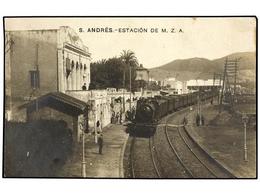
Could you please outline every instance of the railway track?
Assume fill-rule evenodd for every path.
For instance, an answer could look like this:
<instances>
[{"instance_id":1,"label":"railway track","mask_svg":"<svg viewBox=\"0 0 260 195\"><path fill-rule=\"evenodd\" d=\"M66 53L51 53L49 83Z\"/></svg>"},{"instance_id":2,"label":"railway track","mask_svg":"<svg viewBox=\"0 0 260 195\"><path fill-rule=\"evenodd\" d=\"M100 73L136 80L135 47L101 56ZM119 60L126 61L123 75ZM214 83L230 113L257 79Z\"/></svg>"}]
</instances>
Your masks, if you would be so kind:
<instances>
[{"instance_id":1,"label":"railway track","mask_svg":"<svg viewBox=\"0 0 260 195\"><path fill-rule=\"evenodd\" d=\"M168 116L161 120L161 124L157 126L157 129L154 136L147 138L133 137L130 149L130 170L132 178L235 178L235 176L231 173L200 146L200 144L196 142L186 129L185 125L181 124L184 116L187 116L188 107L173 114Z\"/></svg>"},{"instance_id":2,"label":"railway track","mask_svg":"<svg viewBox=\"0 0 260 195\"><path fill-rule=\"evenodd\" d=\"M171 146L172 150L185 170L189 173L190 177L195 178L234 178L234 176L218 163L208 154L206 154L204 150L197 144L195 140L191 138L187 131L184 127L174 127L168 128L166 125L165 130L165 135L170 146Z\"/></svg>"},{"instance_id":3,"label":"railway track","mask_svg":"<svg viewBox=\"0 0 260 195\"><path fill-rule=\"evenodd\" d=\"M199 156L200 156L201 161L213 172L217 178L235 178L237 177L230 172L221 164L212 157L212 156L202 149L202 148L192 137L188 132L185 127L183 127L181 132L184 140L185 139L187 143L188 144L189 144L192 149L193 147L193 152Z\"/></svg>"},{"instance_id":4,"label":"railway track","mask_svg":"<svg viewBox=\"0 0 260 195\"><path fill-rule=\"evenodd\" d=\"M132 140L130 151L130 163L131 177L134 178L161 178L162 176L160 172L159 164L157 158L157 154L156 149L153 142L153 137L147 138L141 138L133 137ZM137 146L138 150L134 150Z\"/></svg>"},{"instance_id":5,"label":"railway track","mask_svg":"<svg viewBox=\"0 0 260 195\"><path fill-rule=\"evenodd\" d=\"M170 133L167 127L165 129L165 134L170 145L175 154L178 156L178 159L181 163L184 168L185 168L192 178L216 178L216 177L212 171L208 169L208 168L193 151L187 144L188 143L184 141L179 132L179 127L171 128L171 129Z\"/></svg>"},{"instance_id":6,"label":"railway track","mask_svg":"<svg viewBox=\"0 0 260 195\"><path fill-rule=\"evenodd\" d=\"M161 172L163 176L163 178L192 178L192 175L189 170L185 169L187 168L180 163L183 161L179 161L177 152L174 152L168 143L165 136L164 132L165 126L158 126L157 130L153 138L158 152L158 158L161 168ZM160 122L164 123L166 122L165 118Z\"/></svg>"}]
</instances>

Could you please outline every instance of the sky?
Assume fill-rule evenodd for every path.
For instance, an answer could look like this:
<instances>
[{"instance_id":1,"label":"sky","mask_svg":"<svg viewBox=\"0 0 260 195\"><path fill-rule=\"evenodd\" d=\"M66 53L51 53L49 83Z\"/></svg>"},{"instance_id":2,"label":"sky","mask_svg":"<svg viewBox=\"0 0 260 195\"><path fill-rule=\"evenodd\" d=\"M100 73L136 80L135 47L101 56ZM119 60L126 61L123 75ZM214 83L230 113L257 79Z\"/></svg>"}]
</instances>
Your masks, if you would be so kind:
<instances>
[{"instance_id":1,"label":"sky","mask_svg":"<svg viewBox=\"0 0 260 195\"><path fill-rule=\"evenodd\" d=\"M25 30L48 29L56 29L62 26L68 26L74 29L89 49L93 61L110 58L115 56L119 57L122 50L130 50L134 51L138 60L144 67L149 68L160 66L177 59L183 59L195 57L199 57L211 59L215 59L237 52L256 51L256 22L255 18L239 18L191 18L131 18L126 18L7 18L5 21L5 30ZM91 28L100 29L109 30L106 32L93 32ZM135 30L142 28L143 32L124 32L128 29ZM162 32L162 29L166 29L167 32Z\"/></svg>"}]
</instances>

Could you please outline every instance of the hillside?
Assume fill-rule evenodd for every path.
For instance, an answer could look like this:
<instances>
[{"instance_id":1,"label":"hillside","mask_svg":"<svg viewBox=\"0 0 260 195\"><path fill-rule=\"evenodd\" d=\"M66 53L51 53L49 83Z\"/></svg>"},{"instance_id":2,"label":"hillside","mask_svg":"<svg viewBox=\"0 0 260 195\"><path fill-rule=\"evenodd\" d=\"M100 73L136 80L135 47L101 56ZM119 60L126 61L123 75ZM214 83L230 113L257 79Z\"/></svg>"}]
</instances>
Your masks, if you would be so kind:
<instances>
[{"instance_id":1,"label":"hillside","mask_svg":"<svg viewBox=\"0 0 260 195\"><path fill-rule=\"evenodd\" d=\"M205 58L199 58L181 59L175 60L164 65L151 69L150 70L150 75L157 80L161 80L168 77L177 77L178 80L186 80L200 78L205 79L212 78L214 73L223 73L224 65L226 58L231 59L240 58L238 66L239 66L239 75L241 80L249 79L250 80L255 80L256 64L255 52L240 52L238 53L234 53L224 57L213 60L209 60Z\"/></svg>"}]
</instances>

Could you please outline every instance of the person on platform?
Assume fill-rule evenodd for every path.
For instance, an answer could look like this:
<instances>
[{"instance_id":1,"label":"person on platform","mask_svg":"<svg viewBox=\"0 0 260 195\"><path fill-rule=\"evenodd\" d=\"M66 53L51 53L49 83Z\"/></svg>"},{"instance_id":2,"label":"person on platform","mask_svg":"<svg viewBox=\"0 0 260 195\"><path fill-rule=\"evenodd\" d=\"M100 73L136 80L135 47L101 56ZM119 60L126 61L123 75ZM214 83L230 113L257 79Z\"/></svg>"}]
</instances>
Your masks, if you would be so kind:
<instances>
[{"instance_id":1,"label":"person on platform","mask_svg":"<svg viewBox=\"0 0 260 195\"><path fill-rule=\"evenodd\" d=\"M98 135L97 139L99 148L99 154L102 154L103 142L103 136L101 132L97 132L97 137Z\"/></svg>"},{"instance_id":2,"label":"person on platform","mask_svg":"<svg viewBox=\"0 0 260 195\"><path fill-rule=\"evenodd\" d=\"M101 125L100 126L100 121L98 120L96 124L96 127L98 132L102 132Z\"/></svg>"},{"instance_id":3,"label":"person on platform","mask_svg":"<svg viewBox=\"0 0 260 195\"><path fill-rule=\"evenodd\" d=\"M116 115L116 123L119 124L119 112L117 112Z\"/></svg>"},{"instance_id":4,"label":"person on platform","mask_svg":"<svg viewBox=\"0 0 260 195\"><path fill-rule=\"evenodd\" d=\"M119 123L122 124L122 110L120 110L119 119Z\"/></svg>"},{"instance_id":5,"label":"person on platform","mask_svg":"<svg viewBox=\"0 0 260 195\"><path fill-rule=\"evenodd\" d=\"M87 90L87 87L85 82L83 86L82 85L82 90Z\"/></svg>"}]
</instances>

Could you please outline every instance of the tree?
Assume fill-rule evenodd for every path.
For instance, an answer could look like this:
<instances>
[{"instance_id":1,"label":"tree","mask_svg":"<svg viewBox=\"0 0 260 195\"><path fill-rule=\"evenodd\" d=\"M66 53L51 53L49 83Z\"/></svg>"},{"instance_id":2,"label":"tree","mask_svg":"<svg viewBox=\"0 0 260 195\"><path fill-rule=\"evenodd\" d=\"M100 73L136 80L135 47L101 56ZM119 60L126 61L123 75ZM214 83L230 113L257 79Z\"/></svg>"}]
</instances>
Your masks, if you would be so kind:
<instances>
[{"instance_id":1,"label":"tree","mask_svg":"<svg viewBox=\"0 0 260 195\"><path fill-rule=\"evenodd\" d=\"M132 86L132 90L133 92L136 88L134 84L135 83L136 73L135 69L138 65L137 59L135 56L134 52L133 52L129 50L123 50L120 57L115 57L107 59L103 59L96 62L94 62L90 64L91 68L91 81L89 89L104 89L109 87L118 88L123 88L125 87L129 89L130 67L131 65L131 76Z\"/></svg>"},{"instance_id":2,"label":"tree","mask_svg":"<svg viewBox=\"0 0 260 195\"><path fill-rule=\"evenodd\" d=\"M134 65L138 65L138 62L134 52L130 50L124 50L122 51L120 56L123 61L124 61L126 65L131 65L129 66Z\"/></svg>"},{"instance_id":3,"label":"tree","mask_svg":"<svg viewBox=\"0 0 260 195\"><path fill-rule=\"evenodd\" d=\"M136 76L136 72L135 69L138 65L138 61L136 57L134 52L130 50L123 50L121 53L120 57L123 62L124 62L123 79L123 83L126 88L130 87L129 86L130 74L130 67L131 69L131 83L133 84L132 87L132 91L134 91L136 87L134 85Z\"/></svg>"},{"instance_id":4,"label":"tree","mask_svg":"<svg viewBox=\"0 0 260 195\"><path fill-rule=\"evenodd\" d=\"M90 89L104 89L110 87L117 88L121 88L123 87L122 83L123 77L122 71L123 73L123 63L120 58L116 58L115 57L107 60L103 60L92 63L91 64L91 75L92 81L91 79Z\"/></svg>"}]
</instances>

